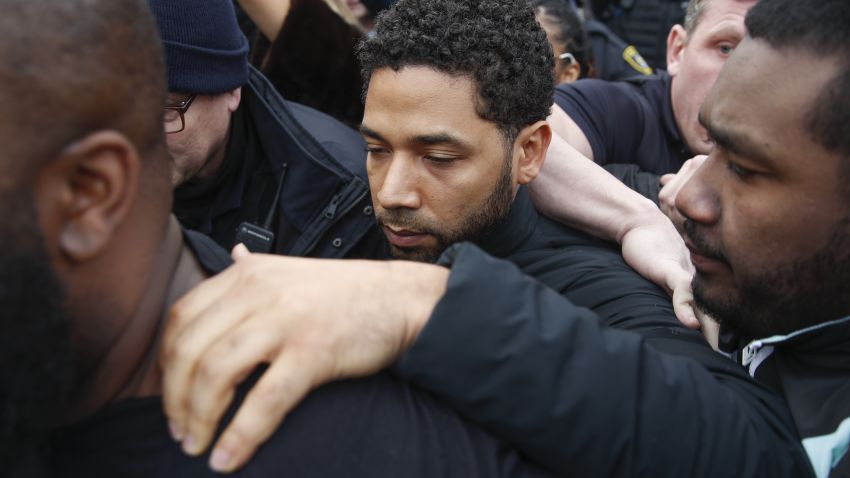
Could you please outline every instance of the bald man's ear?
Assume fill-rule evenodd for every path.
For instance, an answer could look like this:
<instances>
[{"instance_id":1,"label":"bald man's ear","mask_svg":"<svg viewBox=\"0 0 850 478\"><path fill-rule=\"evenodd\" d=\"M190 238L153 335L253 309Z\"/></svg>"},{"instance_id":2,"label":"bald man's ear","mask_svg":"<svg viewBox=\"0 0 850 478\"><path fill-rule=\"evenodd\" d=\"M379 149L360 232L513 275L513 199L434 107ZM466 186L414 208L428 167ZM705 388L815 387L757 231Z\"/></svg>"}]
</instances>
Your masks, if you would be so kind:
<instances>
[{"instance_id":1,"label":"bald man's ear","mask_svg":"<svg viewBox=\"0 0 850 478\"><path fill-rule=\"evenodd\" d=\"M124 222L136 196L139 177L139 158L136 149L124 135L114 131L101 131L89 135L65 148L59 158L48 163L40 172L37 179L36 198L48 246L55 249L62 258L72 263L81 263L96 257L108 247L117 230Z\"/></svg>"},{"instance_id":2,"label":"bald man's ear","mask_svg":"<svg viewBox=\"0 0 850 478\"><path fill-rule=\"evenodd\" d=\"M520 184L528 184L537 177L543 165L545 158L552 136L552 131L547 121L538 121L520 131L515 144L519 147L520 153L517 170L517 182Z\"/></svg>"},{"instance_id":3,"label":"bald man's ear","mask_svg":"<svg viewBox=\"0 0 850 478\"><path fill-rule=\"evenodd\" d=\"M679 71L681 62L684 56L684 49L687 44L688 36L687 32L682 25L674 25L668 35L667 44L667 53L666 57L667 63L667 71L672 76L676 76Z\"/></svg>"}]
</instances>

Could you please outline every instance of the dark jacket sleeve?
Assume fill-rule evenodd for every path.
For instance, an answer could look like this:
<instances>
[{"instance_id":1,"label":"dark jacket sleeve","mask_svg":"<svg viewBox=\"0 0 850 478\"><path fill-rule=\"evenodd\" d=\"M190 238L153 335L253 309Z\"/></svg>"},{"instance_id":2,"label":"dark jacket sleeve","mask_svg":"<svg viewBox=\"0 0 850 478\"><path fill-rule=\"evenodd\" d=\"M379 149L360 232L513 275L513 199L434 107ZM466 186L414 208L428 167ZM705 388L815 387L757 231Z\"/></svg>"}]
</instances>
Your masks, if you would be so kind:
<instances>
[{"instance_id":1,"label":"dark jacket sleeve","mask_svg":"<svg viewBox=\"0 0 850 478\"><path fill-rule=\"evenodd\" d=\"M660 176L653 173L642 171L638 165L617 163L614 163L603 166L607 171L627 186L652 201L657 205L659 204L659 195L661 187L660 182Z\"/></svg>"},{"instance_id":2,"label":"dark jacket sleeve","mask_svg":"<svg viewBox=\"0 0 850 478\"><path fill-rule=\"evenodd\" d=\"M616 476L679 477L726 476L749 477L813 476L790 417L781 399L753 381L741 369L679 326L660 327L654 319L647 324L648 338L640 335L640 326L630 321L631 332L609 328L592 312L576 306L557 293L521 273L515 265L489 257L474 246L465 243L446 252L453 265L447 290L417 341L396 366L396 373L442 398L462 414L510 442L535 461L557 473L570 476L612 477Z\"/></svg>"}]
</instances>

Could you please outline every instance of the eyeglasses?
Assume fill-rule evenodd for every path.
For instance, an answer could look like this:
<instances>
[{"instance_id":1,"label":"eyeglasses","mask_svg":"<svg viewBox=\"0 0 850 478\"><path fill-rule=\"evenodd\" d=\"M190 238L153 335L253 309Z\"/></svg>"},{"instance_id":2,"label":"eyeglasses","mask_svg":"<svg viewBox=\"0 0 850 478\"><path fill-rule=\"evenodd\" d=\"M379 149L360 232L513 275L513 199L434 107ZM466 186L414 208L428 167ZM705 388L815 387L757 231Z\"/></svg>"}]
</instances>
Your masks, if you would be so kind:
<instances>
[{"instance_id":1,"label":"eyeglasses","mask_svg":"<svg viewBox=\"0 0 850 478\"><path fill-rule=\"evenodd\" d=\"M566 52L561 54L556 57L560 60L565 60L568 65L573 63L576 61L575 58L572 53L568 52Z\"/></svg>"},{"instance_id":2,"label":"eyeglasses","mask_svg":"<svg viewBox=\"0 0 850 478\"><path fill-rule=\"evenodd\" d=\"M165 133L168 134L179 133L185 129L185 114L196 97L197 96L193 94L184 99L172 104L167 103L165 106L164 121Z\"/></svg>"}]
</instances>

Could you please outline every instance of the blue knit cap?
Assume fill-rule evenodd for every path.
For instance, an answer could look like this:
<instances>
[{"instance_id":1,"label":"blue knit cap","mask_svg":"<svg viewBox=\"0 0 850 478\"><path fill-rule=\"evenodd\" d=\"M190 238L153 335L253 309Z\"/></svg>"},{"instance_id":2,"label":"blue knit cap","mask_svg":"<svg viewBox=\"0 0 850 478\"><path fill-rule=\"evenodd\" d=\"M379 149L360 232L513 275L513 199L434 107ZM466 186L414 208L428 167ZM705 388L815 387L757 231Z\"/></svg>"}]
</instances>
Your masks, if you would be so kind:
<instances>
[{"instance_id":1,"label":"blue knit cap","mask_svg":"<svg viewBox=\"0 0 850 478\"><path fill-rule=\"evenodd\" d=\"M232 0L149 0L149 4L158 24L165 52L169 87L169 91L199 94L217 94L229 91L248 83L248 42L238 25Z\"/></svg>"}]
</instances>

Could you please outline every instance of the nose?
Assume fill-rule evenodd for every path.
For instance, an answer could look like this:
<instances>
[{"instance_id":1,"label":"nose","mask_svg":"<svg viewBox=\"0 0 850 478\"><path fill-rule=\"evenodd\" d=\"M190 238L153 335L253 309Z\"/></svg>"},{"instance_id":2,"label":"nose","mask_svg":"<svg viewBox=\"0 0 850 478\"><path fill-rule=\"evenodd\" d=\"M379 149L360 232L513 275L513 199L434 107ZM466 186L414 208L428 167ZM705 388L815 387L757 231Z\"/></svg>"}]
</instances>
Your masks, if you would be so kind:
<instances>
[{"instance_id":1,"label":"nose","mask_svg":"<svg viewBox=\"0 0 850 478\"><path fill-rule=\"evenodd\" d=\"M395 209L399 208L418 209L421 205L421 199L417 184L416 162L414 158L409 158L396 154L392 159L382 161L384 164L370 168L370 181L373 187L377 184L378 188L376 196L381 207L385 209Z\"/></svg>"},{"instance_id":2,"label":"nose","mask_svg":"<svg viewBox=\"0 0 850 478\"><path fill-rule=\"evenodd\" d=\"M717 178L716 170L718 169L717 160L709 156L700 168L695 171L676 196L676 207L686 219L705 225L715 225L720 218L721 211L720 202L717 192Z\"/></svg>"}]
</instances>

